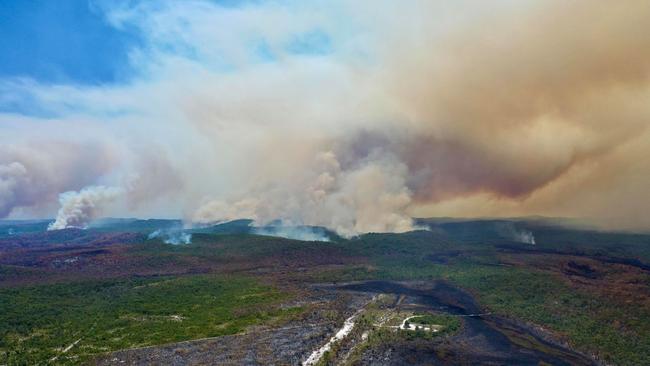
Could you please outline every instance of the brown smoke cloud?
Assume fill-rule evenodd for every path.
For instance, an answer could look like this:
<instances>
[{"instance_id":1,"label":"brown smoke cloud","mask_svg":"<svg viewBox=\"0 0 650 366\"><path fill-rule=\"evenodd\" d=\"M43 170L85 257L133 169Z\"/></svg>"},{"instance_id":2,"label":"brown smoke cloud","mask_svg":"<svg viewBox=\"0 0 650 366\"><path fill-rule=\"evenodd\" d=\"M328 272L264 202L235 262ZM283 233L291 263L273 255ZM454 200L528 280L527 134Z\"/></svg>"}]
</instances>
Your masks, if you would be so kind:
<instances>
[{"instance_id":1,"label":"brown smoke cloud","mask_svg":"<svg viewBox=\"0 0 650 366\"><path fill-rule=\"evenodd\" d=\"M418 40L401 48L400 57L389 69L402 71L389 76L396 87L396 96L413 121L412 130L415 138L407 137L403 155L417 178L410 182L420 200L438 200L459 195L487 191L503 197L524 197L566 174L572 167L603 156L642 133L649 126L650 116L648 78L650 69L649 6L645 1L617 2L553 2L545 3L515 19L495 17L453 34L434 47L427 47Z\"/></svg>"},{"instance_id":2,"label":"brown smoke cloud","mask_svg":"<svg viewBox=\"0 0 650 366\"><path fill-rule=\"evenodd\" d=\"M642 138L650 125L650 37L650 6L644 1L609 2L605 1L552 1L538 4L515 15L493 16L460 30L452 31L445 37L429 44L425 37L388 45L387 50L398 56L390 61L386 79L405 114L409 116L405 133L387 133L388 148L398 154L409 167L409 185L417 202L431 208L418 210L419 214L442 213L431 204L451 200L458 202L466 197L470 203L478 195L484 198L455 211L456 215L499 214L500 209L521 214L550 213L603 217L605 207L587 202L607 201L606 196L628 191L640 177L650 175L650 171L636 171L629 181L613 173L637 164L650 149L650 140ZM613 201L621 217L615 221L624 222L626 207L634 207L644 194L640 190L626 199ZM610 192L602 192L587 200L581 192L616 181L610 185ZM579 200L579 208L565 211L552 209L554 205L565 206L567 201ZM581 170L581 184L568 184L576 179L576 170ZM477 214L474 208L488 205L494 208ZM352 144L363 144L365 136L361 134ZM633 154L621 156L632 145L636 145ZM560 192L559 185L572 191ZM550 185L556 186L550 195Z\"/></svg>"},{"instance_id":3,"label":"brown smoke cloud","mask_svg":"<svg viewBox=\"0 0 650 366\"><path fill-rule=\"evenodd\" d=\"M646 1L472 1L444 2L414 1L334 1L326 8L316 3L306 3L295 9L273 2L226 8L207 2L164 2L152 8L144 2L132 8L127 5L107 11L115 26L132 25L143 33L147 46L132 56L144 76L123 87L24 86L30 96L61 115L59 131L79 125L77 115L68 116L66 106L74 105L74 112L91 111L88 134L111 143L110 164L88 165L105 161L88 147L57 159L59 148L47 145L29 150L26 142L15 148L29 153L0 152L0 217L15 210L55 202L59 193L82 190L85 186L114 186L121 192L111 214L137 213L150 216L181 215L189 221L202 223L246 217L265 223L278 219L294 224L324 225L346 236L369 231L405 231L413 229L412 216L508 216L532 214L585 217L609 228L650 229L650 219L641 214L650 202L645 191L650 184L650 53L650 7ZM318 29L329 35L333 49L323 55L297 55L285 49L295 36ZM249 61L250 43L261 38L274 60ZM192 55L170 54L171 50L192 50Z\"/></svg>"}]
</instances>

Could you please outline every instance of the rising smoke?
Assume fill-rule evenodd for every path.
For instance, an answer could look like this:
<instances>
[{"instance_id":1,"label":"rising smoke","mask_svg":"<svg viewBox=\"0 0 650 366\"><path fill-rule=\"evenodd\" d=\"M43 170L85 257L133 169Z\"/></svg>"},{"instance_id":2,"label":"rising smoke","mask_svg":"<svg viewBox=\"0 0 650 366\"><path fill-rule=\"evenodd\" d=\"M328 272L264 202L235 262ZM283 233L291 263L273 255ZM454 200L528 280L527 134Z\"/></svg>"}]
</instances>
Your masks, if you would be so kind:
<instances>
[{"instance_id":1,"label":"rising smoke","mask_svg":"<svg viewBox=\"0 0 650 366\"><path fill-rule=\"evenodd\" d=\"M330 239L323 229L313 227L297 226L291 226L284 223L277 223L274 225L269 225L261 227L253 227L251 232L258 235L274 236L303 241L316 241L329 242Z\"/></svg>"},{"instance_id":2,"label":"rising smoke","mask_svg":"<svg viewBox=\"0 0 650 366\"><path fill-rule=\"evenodd\" d=\"M535 240L534 235L531 231L523 230L525 231L520 231L516 233L515 238L515 240L524 243L534 245L536 244Z\"/></svg>"},{"instance_id":3,"label":"rising smoke","mask_svg":"<svg viewBox=\"0 0 650 366\"><path fill-rule=\"evenodd\" d=\"M103 213L181 216L190 222L207 223L250 217L259 227L279 219L289 226L310 225L327 227L346 237L371 231L412 231L412 215L505 216L536 214L591 217L616 228L650 228L645 190L650 183L650 77L650 8L645 1L461 1L450 3L407 1L335 1L325 7L319 1L298 6L270 1L226 8L207 1L149 3L145 2L102 3L107 19L113 26L139 30L146 46L133 51L133 67L140 73L131 83L117 87L52 86L16 81L0 83L0 97L25 95L58 118L45 124L38 117L1 115L2 120L17 121L0 126L0 216L49 214L59 192L79 191L61 198L62 205L53 228L84 226L96 215ZM102 200L89 193L99 184L120 187L121 193ZM297 52L294 46L315 33L323 33L326 41ZM75 129L83 140L110 141L106 146L75 141L62 132ZM35 150L33 140L54 136Z\"/></svg>"},{"instance_id":4,"label":"rising smoke","mask_svg":"<svg viewBox=\"0 0 650 366\"><path fill-rule=\"evenodd\" d=\"M304 167L303 175L300 180L282 185L255 187L251 195L256 199L246 197L233 202L211 201L201 206L192 220L199 223L219 222L241 218L254 219L256 226L264 226L279 219L288 226L308 225L328 227L341 235L349 237L363 232L405 232L413 229L413 220L404 212L411 200L411 195L405 184L405 167L398 162L384 159L363 160L346 170L342 169L335 155L331 152L319 153L313 162Z\"/></svg>"},{"instance_id":5,"label":"rising smoke","mask_svg":"<svg viewBox=\"0 0 650 366\"><path fill-rule=\"evenodd\" d=\"M500 222L496 224L496 230L503 238L515 241L516 242L534 245L536 244L535 237L532 231L519 225L515 224L511 222Z\"/></svg>"},{"instance_id":6,"label":"rising smoke","mask_svg":"<svg viewBox=\"0 0 650 366\"><path fill-rule=\"evenodd\" d=\"M154 231L148 235L148 239L155 239L157 238L163 240L164 243L173 245L190 244L192 238L192 234L179 229L159 229Z\"/></svg>"},{"instance_id":7,"label":"rising smoke","mask_svg":"<svg viewBox=\"0 0 650 366\"><path fill-rule=\"evenodd\" d=\"M61 206L57 214L55 221L48 226L48 230L59 230L67 228L75 228L86 229L91 222L102 214L105 205L115 201L122 192L120 189L114 187L94 186L84 188L78 192L70 192L62 193L59 199Z\"/></svg>"},{"instance_id":8,"label":"rising smoke","mask_svg":"<svg viewBox=\"0 0 650 366\"><path fill-rule=\"evenodd\" d=\"M60 193L80 189L94 182L114 164L111 149L107 146L99 144L53 141L28 140L21 144L15 142L20 139L8 134L12 142L5 144L0 143L0 219L8 216L14 209L28 207L36 209L50 210L57 200Z\"/></svg>"}]
</instances>

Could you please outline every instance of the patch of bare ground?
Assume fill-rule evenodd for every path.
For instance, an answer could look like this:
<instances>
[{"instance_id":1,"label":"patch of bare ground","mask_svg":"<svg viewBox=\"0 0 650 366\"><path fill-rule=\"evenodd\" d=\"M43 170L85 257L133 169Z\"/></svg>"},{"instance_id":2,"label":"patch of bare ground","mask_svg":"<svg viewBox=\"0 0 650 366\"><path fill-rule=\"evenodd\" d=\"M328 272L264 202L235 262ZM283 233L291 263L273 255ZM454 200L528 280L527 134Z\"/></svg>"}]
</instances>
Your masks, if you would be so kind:
<instances>
[{"instance_id":1,"label":"patch of bare ground","mask_svg":"<svg viewBox=\"0 0 650 366\"><path fill-rule=\"evenodd\" d=\"M252 327L242 334L194 340L159 346L123 350L104 355L91 363L95 365L150 365L154 364L175 365L299 365L316 349L320 347L339 329L345 318L356 312L371 298L371 294L342 292L320 289L312 289L303 292L304 297L283 305L287 307L303 306L307 310L295 318L283 324L276 324L269 326Z\"/></svg>"}]
</instances>

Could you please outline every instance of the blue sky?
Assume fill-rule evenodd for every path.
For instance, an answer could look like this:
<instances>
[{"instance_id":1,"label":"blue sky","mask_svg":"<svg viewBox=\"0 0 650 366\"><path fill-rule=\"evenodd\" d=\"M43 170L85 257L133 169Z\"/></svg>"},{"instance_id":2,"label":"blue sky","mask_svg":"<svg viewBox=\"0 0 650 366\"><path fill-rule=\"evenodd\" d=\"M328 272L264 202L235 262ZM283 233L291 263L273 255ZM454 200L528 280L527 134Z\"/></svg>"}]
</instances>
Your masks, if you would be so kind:
<instances>
[{"instance_id":1,"label":"blue sky","mask_svg":"<svg viewBox=\"0 0 650 366\"><path fill-rule=\"evenodd\" d=\"M112 83L128 77L128 55L131 48L137 46L138 40L135 33L117 29L109 25L101 12L86 0L5 0L0 3L0 43L2 47L0 54L0 78L27 77L43 82L86 84Z\"/></svg>"},{"instance_id":2,"label":"blue sky","mask_svg":"<svg viewBox=\"0 0 650 366\"><path fill-rule=\"evenodd\" d=\"M628 178L640 188L609 194L599 185L584 189L603 164L611 164L609 172L650 170L646 166L615 165L627 159L596 160L610 151L622 151L637 136L639 156L648 155L646 87L629 76L647 74L648 37L640 37L650 11L644 3L633 13L628 5L591 5L503 0L484 1L300 0L221 1L199 0L0 0L0 217L53 217L59 209L59 198L67 192L102 192L105 186L121 192L113 201L105 202L97 216L180 217L199 222L246 217L289 220L333 228L346 233L409 228L409 215L493 215L544 214L573 216L608 210L628 198L633 211L648 208L636 197L649 185L647 176ZM586 196L612 197L592 204ZM594 21L575 23L574 18L586 19L585 13ZM621 221L641 216L623 213ZM548 28L548 20L565 22ZM358 146L372 146L366 155ZM589 157L589 164L571 166ZM561 209L551 211L558 197ZM412 198L432 197L432 201L417 201ZM578 213L581 202L590 208Z\"/></svg>"},{"instance_id":3,"label":"blue sky","mask_svg":"<svg viewBox=\"0 0 650 366\"><path fill-rule=\"evenodd\" d=\"M128 26L113 27L108 21L97 2L86 0L5 0L0 2L0 78L29 78L41 83L74 84L97 84L118 83L128 81L135 71L130 67L129 54L131 50L145 46L137 30ZM327 34L317 28L304 34L297 35L293 42L286 45L286 51L291 53L321 55L331 51L332 46L331 41ZM263 42L253 52L264 61L272 61L275 57ZM217 3L225 8L252 2L237 0L222 0Z\"/></svg>"},{"instance_id":4,"label":"blue sky","mask_svg":"<svg viewBox=\"0 0 650 366\"><path fill-rule=\"evenodd\" d=\"M241 23L238 14L228 12L245 7L249 10L269 5L293 11L297 7L290 2L270 2L245 0L224 0L206 1L204 5L211 4L210 12L218 13L222 10L225 15L218 20L221 33L226 36L214 41L202 41L186 35L192 32L174 28L174 22L201 22L200 11L194 13L190 3L182 1L149 2L145 1L63 0L0 0L0 112L49 119L59 117L61 110L79 112L87 109L68 100L58 104L55 108L38 97L39 86L51 85L84 87L127 86L142 78L151 76L148 68L161 60L180 58L211 68L218 72L235 72L241 65L236 64L274 63L281 58L280 54L304 57L326 57L333 52L334 44L329 34L316 25L285 33L282 40L272 39L255 28L255 20L238 32ZM245 51L245 59L229 57L228 52L233 53L233 44ZM171 15L161 22L156 23L155 17L161 13ZM110 18L121 12L128 14L125 19ZM200 23L198 37L206 35ZM162 37L156 37L157 31L168 32Z\"/></svg>"}]
</instances>

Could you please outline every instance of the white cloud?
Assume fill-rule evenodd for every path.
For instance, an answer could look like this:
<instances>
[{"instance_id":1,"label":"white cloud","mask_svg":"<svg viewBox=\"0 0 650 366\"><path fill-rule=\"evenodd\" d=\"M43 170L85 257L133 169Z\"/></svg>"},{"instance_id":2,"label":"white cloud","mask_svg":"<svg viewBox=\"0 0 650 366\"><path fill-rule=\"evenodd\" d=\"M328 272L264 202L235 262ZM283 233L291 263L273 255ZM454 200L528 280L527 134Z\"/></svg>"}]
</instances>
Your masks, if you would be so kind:
<instances>
[{"instance_id":1,"label":"white cloud","mask_svg":"<svg viewBox=\"0 0 650 366\"><path fill-rule=\"evenodd\" d=\"M4 214L20 209L50 215L58 194L93 185L116 186L124 191L107 213L115 215L181 216L204 221L250 216L261 222L278 219L300 224L324 225L346 235L369 231L402 231L412 229L409 213L418 206L471 198L463 213L490 203L498 208L517 206L517 212L528 213L568 194L562 191L530 206L528 197L563 177L575 167L596 160L625 144L647 126L647 82L640 76L647 72L646 39L632 36L645 26L642 11L630 19L619 5L588 6L558 2L501 2L496 3L411 1L245 2L243 6L225 7L209 1L97 2L113 25L139 31L144 44L130 54L135 77L126 84L105 86L43 85L27 80L0 80L0 102L25 97L50 118L0 114L0 207ZM326 53L307 54L291 52L291 42L311 32L322 32L330 45ZM573 16L583 14L603 22L586 22L574 30ZM623 69L609 55L626 55ZM543 28L548 19L558 19L557 28ZM605 24L614 36L601 32L597 24ZM589 58L570 57L579 49ZM548 29L556 41L536 29ZM268 54L259 56L261 44Z\"/></svg>"}]
</instances>

